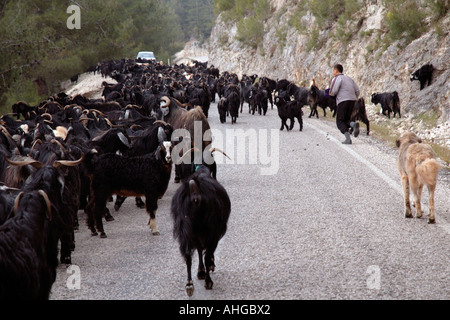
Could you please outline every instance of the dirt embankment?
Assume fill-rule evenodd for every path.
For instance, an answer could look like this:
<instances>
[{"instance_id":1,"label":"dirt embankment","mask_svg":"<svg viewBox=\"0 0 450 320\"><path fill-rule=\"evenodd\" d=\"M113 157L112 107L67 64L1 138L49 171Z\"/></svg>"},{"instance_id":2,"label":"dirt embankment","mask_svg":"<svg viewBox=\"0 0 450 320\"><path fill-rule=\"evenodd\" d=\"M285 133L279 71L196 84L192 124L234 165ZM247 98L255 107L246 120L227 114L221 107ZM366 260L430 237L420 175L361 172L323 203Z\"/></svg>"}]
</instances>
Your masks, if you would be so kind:
<instances>
[{"instance_id":1,"label":"dirt embankment","mask_svg":"<svg viewBox=\"0 0 450 320\"><path fill-rule=\"evenodd\" d=\"M102 84L105 80L108 83L115 84L118 82L110 77L103 78L101 74L96 73L95 75L92 73L85 73L80 75L76 83L72 83L70 80L63 83L62 88L65 93L73 97L77 95L82 95L90 99L98 99L102 98L101 94L103 89Z\"/></svg>"}]
</instances>

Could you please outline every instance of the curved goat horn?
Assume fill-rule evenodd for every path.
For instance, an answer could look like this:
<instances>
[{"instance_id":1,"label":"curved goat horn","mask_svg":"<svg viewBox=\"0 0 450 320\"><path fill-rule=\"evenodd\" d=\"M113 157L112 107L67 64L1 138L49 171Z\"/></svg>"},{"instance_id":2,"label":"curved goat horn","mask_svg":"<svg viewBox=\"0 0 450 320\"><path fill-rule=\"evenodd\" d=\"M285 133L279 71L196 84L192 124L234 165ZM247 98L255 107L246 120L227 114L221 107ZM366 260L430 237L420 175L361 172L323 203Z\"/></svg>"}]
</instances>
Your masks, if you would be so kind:
<instances>
[{"instance_id":1,"label":"curved goat horn","mask_svg":"<svg viewBox=\"0 0 450 320\"><path fill-rule=\"evenodd\" d=\"M60 166L64 166L71 167L76 166L80 164L81 164L84 159L85 156L83 152L82 155L80 158L80 159L74 161L66 160L58 160L53 163L53 167L57 168L57 170Z\"/></svg>"},{"instance_id":2,"label":"curved goat horn","mask_svg":"<svg viewBox=\"0 0 450 320\"><path fill-rule=\"evenodd\" d=\"M56 140L57 139L52 139L51 142L52 144L56 144L61 148L63 152L66 152L67 150L60 141Z\"/></svg>"},{"instance_id":3,"label":"curved goat horn","mask_svg":"<svg viewBox=\"0 0 450 320\"><path fill-rule=\"evenodd\" d=\"M17 213L18 207L20 203L21 197L23 196L24 192L22 192L24 191L20 192L17 196L14 201L14 216Z\"/></svg>"},{"instance_id":4,"label":"curved goat horn","mask_svg":"<svg viewBox=\"0 0 450 320\"><path fill-rule=\"evenodd\" d=\"M37 143L38 144L42 144L42 141L40 139L36 139L38 140L34 140L36 141L34 142L30 151L28 154L28 156L30 156L34 150L34 149Z\"/></svg>"},{"instance_id":5,"label":"curved goat horn","mask_svg":"<svg viewBox=\"0 0 450 320\"><path fill-rule=\"evenodd\" d=\"M229 159L231 160L231 159L225 152L218 148L211 148L210 151L211 154L216 151L220 152L221 153Z\"/></svg>"},{"instance_id":6,"label":"curved goat horn","mask_svg":"<svg viewBox=\"0 0 450 320\"><path fill-rule=\"evenodd\" d=\"M168 123L162 120L157 120L152 124L156 125L154 124L159 124L159 123L168 126L166 125L170 125Z\"/></svg>"},{"instance_id":7,"label":"curved goat horn","mask_svg":"<svg viewBox=\"0 0 450 320\"><path fill-rule=\"evenodd\" d=\"M52 211L51 202L46 192L42 190L38 190L38 192L44 199L46 203L48 212L47 217L47 219L51 221L52 219Z\"/></svg>"},{"instance_id":8,"label":"curved goat horn","mask_svg":"<svg viewBox=\"0 0 450 320\"><path fill-rule=\"evenodd\" d=\"M8 159L6 156L4 156L5 160L11 165L16 166L20 166L31 165L37 169L40 169L43 165L42 163L34 159L30 158L29 158L26 160L22 160L16 161Z\"/></svg>"},{"instance_id":9,"label":"curved goat horn","mask_svg":"<svg viewBox=\"0 0 450 320\"><path fill-rule=\"evenodd\" d=\"M49 118L49 120L47 121L53 122L53 116L49 113L45 113L41 114L42 119L44 116L48 116Z\"/></svg>"},{"instance_id":10,"label":"curved goat horn","mask_svg":"<svg viewBox=\"0 0 450 320\"><path fill-rule=\"evenodd\" d=\"M165 96L163 96L160 100L160 101L164 101L166 103L164 104L163 105L161 102L160 107L168 107L170 103L171 102L169 97Z\"/></svg>"},{"instance_id":11,"label":"curved goat horn","mask_svg":"<svg viewBox=\"0 0 450 320\"><path fill-rule=\"evenodd\" d=\"M191 154L192 151L196 152L201 151L198 148L194 147L190 149L185 152L181 157L181 158L178 159L178 161L176 161L176 164L180 164L184 162L185 161L185 157L186 157Z\"/></svg>"}]
</instances>

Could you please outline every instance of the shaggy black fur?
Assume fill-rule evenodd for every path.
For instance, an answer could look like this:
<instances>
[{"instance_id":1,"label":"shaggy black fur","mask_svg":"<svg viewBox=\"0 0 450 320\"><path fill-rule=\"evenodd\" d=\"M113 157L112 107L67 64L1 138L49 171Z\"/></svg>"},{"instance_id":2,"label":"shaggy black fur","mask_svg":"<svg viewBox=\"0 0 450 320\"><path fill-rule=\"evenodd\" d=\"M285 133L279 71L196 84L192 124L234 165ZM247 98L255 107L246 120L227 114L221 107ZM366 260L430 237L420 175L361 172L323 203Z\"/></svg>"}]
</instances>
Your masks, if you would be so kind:
<instances>
[{"instance_id":1,"label":"shaggy black fur","mask_svg":"<svg viewBox=\"0 0 450 320\"><path fill-rule=\"evenodd\" d=\"M199 279L205 279L205 287L212 290L213 282L210 277L209 272L213 272L215 268L214 259L214 252L220 239L225 235L227 228L227 223L231 209L231 203L228 195L225 189L216 180L212 178L208 168L204 166L200 166L196 172L189 179L183 183L172 198L171 213L174 220L174 236L178 241L181 254L185 259L187 267L187 278L186 291L189 296L193 295L194 288L191 275L192 255L193 251L197 249L199 257L199 266L197 275Z\"/></svg>"}]
</instances>

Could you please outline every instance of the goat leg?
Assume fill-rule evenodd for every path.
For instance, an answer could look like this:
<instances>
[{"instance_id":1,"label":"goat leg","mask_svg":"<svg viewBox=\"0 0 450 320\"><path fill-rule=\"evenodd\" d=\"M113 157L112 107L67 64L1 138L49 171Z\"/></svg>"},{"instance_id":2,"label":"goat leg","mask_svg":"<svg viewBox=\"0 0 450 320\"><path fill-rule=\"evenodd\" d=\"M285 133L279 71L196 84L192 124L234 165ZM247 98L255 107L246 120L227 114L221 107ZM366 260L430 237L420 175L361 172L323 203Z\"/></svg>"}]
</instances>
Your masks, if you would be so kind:
<instances>
[{"instance_id":1,"label":"goat leg","mask_svg":"<svg viewBox=\"0 0 450 320\"><path fill-rule=\"evenodd\" d=\"M145 204L141 198L140 197L136 197L135 200L136 205L137 207L142 209L145 208Z\"/></svg>"},{"instance_id":2,"label":"goat leg","mask_svg":"<svg viewBox=\"0 0 450 320\"><path fill-rule=\"evenodd\" d=\"M286 129L289 131L293 129L295 121L296 120L292 117L291 119L290 117L290 124L289 129Z\"/></svg>"},{"instance_id":3,"label":"goat leg","mask_svg":"<svg viewBox=\"0 0 450 320\"><path fill-rule=\"evenodd\" d=\"M205 255L206 272L205 283L205 288L209 290L212 289L213 285L213 282L210 276L210 272L213 272L215 269L214 260L214 256L211 250L212 249L207 249Z\"/></svg>"},{"instance_id":4,"label":"goat leg","mask_svg":"<svg viewBox=\"0 0 450 320\"><path fill-rule=\"evenodd\" d=\"M114 206L115 211L119 211L119 210L126 198L126 197L121 196L117 195L116 198L116 200Z\"/></svg>"},{"instance_id":5,"label":"goat leg","mask_svg":"<svg viewBox=\"0 0 450 320\"><path fill-rule=\"evenodd\" d=\"M206 271L205 266L203 262L203 249L198 248L197 251L198 251L198 255L199 263L197 277L200 280L204 280L206 276Z\"/></svg>"},{"instance_id":6,"label":"goat leg","mask_svg":"<svg viewBox=\"0 0 450 320\"><path fill-rule=\"evenodd\" d=\"M91 231L91 236L97 236L98 234L95 227L94 209L95 203L94 205L94 201L92 197L87 205L86 204L85 210L87 214L87 223L88 227Z\"/></svg>"},{"instance_id":7,"label":"goat leg","mask_svg":"<svg viewBox=\"0 0 450 320\"><path fill-rule=\"evenodd\" d=\"M106 199L99 199L99 197L96 197L95 207L94 211L95 225L97 230L100 234L101 239L102 238L106 238L107 237L105 232L104 231L102 219L104 211L105 213L106 203Z\"/></svg>"},{"instance_id":8,"label":"goat leg","mask_svg":"<svg viewBox=\"0 0 450 320\"><path fill-rule=\"evenodd\" d=\"M68 230L63 232L60 239L61 243L60 258L60 262L64 264L71 264L71 246L74 246L74 236Z\"/></svg>"},{"instance_id":9,"label":"goat leg","mask_svg":"<svg viewBox=\"0 0 450 320\"><path fill-rule=\"evenodd\" d=\"M189 252L188 254L185 254L185 258L187 269L187 282L185 288L187 294L190 298L193 295L194 291L194 285L192 279L191 270L192 262L192 258Z\"/></svg>"},{"instance_id":10,"label":"goat leg","mask_svg":"<svg viewBox=\"0 0 450 320\"><path fill-rule=\"evenodd\" d=\"M146 197L146 204L147 212L149 213L150 217L148 224L150 228L152 235L160 235L160 233L158 229L157 230L156 219L156 212L157 206L156 204L150 205L150 201L149 197Z\"/></svg>"}]
</instances>

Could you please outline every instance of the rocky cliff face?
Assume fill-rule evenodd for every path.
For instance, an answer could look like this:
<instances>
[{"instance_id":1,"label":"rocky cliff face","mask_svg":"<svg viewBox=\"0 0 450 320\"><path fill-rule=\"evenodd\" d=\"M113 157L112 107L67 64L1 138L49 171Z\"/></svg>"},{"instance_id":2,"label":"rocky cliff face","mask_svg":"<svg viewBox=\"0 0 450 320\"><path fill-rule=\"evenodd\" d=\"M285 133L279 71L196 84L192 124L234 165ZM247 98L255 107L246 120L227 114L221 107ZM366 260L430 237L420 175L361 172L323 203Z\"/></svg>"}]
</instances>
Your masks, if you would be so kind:
<instances>
[{"instance_id":1,"label":"rocky cliff face","mask_svg":"<svg viewBox=\"0 0 450 320\"><path fill-rule=\"evenodd\" d=\"M410 128L405 121L398 125L401 130L416 129L433 138L432 127L438 127L437 131L443 131L433 135L450 147L450 104L449 100L450 88L450 19L448 15L442 19L440 32L436 33L435 28L429 27L430 31L405 46L404 41L400 40L384 47L380 45L380 41L385 35L385 23L386 9L380 2L367 2L363 8L354 14L348 24L353 32L349 40L342 42L331 36L337 27L337 23L325 30L320 31L319 38L322 43L319 49L308 50L308 36L300 33L288 24L289 18L296 6L290 0L271 0L272 12L271 16L265 23L265 34L262 42L255 50L236 40L237 28L235 23L223 21L223 17L219 15L207 46L209 53L209 62L221 70L242 74L255 74L267 76L276 79L286 79L308 86L313 77L322 89L327 88L332 78L332 66L336 63L341 63L344 67L344 73L354 78L360 87L362 96L374 114L376 107L371 105L370 97L373 92L398 91L401 101L402 111L406 119L417 118L419 114L432 113L432 123L427 125L422 123L422 128ZM418 81L410 82L410 74L426 63L432 63L436 69L433 75L432 85L420 91ZM301 18L305 25L312 25L316 17L308 12ZM284 38L280 41L279 30L285 30ZM442 141L443 136L449 140Z\"/></svg>"}]
</instances>

